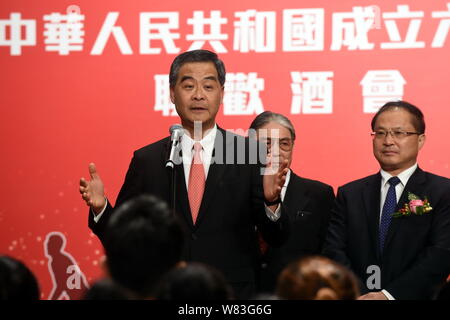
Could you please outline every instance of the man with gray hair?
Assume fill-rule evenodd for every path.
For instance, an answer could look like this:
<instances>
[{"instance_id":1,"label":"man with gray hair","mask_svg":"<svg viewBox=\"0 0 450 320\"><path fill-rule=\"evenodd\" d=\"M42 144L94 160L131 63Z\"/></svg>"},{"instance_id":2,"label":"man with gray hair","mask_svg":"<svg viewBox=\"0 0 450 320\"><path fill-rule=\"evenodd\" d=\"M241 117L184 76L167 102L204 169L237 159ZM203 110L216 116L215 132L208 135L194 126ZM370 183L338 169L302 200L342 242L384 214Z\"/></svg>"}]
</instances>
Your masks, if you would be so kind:
<instances>
[{"instance_id":1,"label":"man with gray hair","mask_svg":"<svg viewBox=\"0 0 450 320\"><path fill-rule=\"evenodd\" d=\"M267 247L262 240L262 258L260 278L260 291L265 292L272 292L275 288L277 277L289 263L307 255L320 254L325 237L330 213L334 199L334 193L332 187L321 182L300 177L289 169L281 194L283 205L290 221L290 237L286 243L278 248L271 246ZM296 135L295 130L290 120L283 115L269 111L265 111L256 117L250 126L249 136L255 135L261 142L266 143L270 155L275 158L279 157L281 162L287 160L288 169L291 165Z\"/></svg>"}]
</instances>

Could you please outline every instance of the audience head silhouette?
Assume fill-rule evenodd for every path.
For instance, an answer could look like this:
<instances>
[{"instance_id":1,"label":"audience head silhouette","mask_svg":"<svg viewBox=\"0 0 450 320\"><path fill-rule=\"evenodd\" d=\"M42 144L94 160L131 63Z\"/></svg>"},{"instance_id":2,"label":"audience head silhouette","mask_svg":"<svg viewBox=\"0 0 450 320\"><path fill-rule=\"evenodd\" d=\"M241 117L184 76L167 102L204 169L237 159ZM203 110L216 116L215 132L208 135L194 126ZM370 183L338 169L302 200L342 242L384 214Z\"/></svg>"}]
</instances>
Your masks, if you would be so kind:
<instances>
[{"instance_id":1,"label":"audience head silhouette","mask_svg":"<svg viewBox=\"0 0 450 320\"><path fill-rule=\"evenodd\" d=\"M301 259L290 264L283 270L278 280L276 293L281 299L298 300L355 300L359 295L358 282L352 272L341 265L327 258L318 256L313 256Z\"/></svg>"},{"instance_id":2,"label":"audience head silhouette","mask_svg":"<svg viewBox=\"0 0 450 320\"><path fill-rule=\"evenodd\" d=\"M86 300L131 300L137 298L130 290L126 289L119 285L111 279L106 278L98 281L94 283L90 289L88 290L83 299Z\"/></svg>"},{"instance_id":3,"label":"audience head silhouette","mask_svg":"<svg viewBox=\"0 0 450 320\"><path fill-rule=\"evenodd\" d=\"M152 196L143 195L123 203L117 210L109 222L106 231L104 245L107 261L107 268L112 278L120 285L131 290L142 298L152 297L157 283L161 276L173 267L180 261L183 248L184 238L183 230L177 219L169 209L166 203Z\"/></svg>"},{"instance_id":4,"label":"audience head silhouette","mask_svg":"<svg viewBox=\"0 0 450 320\"><path fill-rule=\"evenodd\" d=\"M19 300L24 301L35 300L39 300L40 296L40 292L37 280L31 271L20 261L11 257L5 256L0 256L0 300Z\"/></svg>"},{"instance_id":5,"label":"audience head silhouette","mask_svg":"<svg viewBox=\"0 0 450 320\"><path fill-rule=\"evenodd\" d=\"M172 269L162 280L157 297L162 300L228 300L232 298L232 290L221 273L213 267L200 263L190 263L184 266Z\"/></svg>"}]
</instances>

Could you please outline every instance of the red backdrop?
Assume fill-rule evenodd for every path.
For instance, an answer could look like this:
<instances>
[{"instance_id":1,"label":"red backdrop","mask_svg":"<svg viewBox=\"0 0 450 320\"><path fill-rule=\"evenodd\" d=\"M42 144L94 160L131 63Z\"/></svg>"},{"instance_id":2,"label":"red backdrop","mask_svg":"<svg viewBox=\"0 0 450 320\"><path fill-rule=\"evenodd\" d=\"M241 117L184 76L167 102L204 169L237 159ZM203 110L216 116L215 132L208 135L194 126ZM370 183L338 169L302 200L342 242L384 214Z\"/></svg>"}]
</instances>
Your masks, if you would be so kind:
<instances>
[{"instance_id":1,"label":"red backdrop","mask_svg":"<svg viewBox=\"0 0 450 320\"><path fill-rule=\"evenodd\" d=\"M226 101L217 118L219 125L225 129L245 130L255 115L265 109L286 114L296 126L297 136L292 169L302 176L327 182L335 187L374 172L379 168L371 152L370 123L374 111L385 100L401 98L419 106L424 111L427 125L427 140L419 159L421 168L445 176L450 176L447 122L449 118L450 48L450 4L445 1L355 1L227 1L222 4L209 1L194 1L187 4L182 1L47 1L5 0L0 3L0 136L1 158L0 252L23 260L38 277L44 300L59 290L57 298L78 298L73 286L85 285L82 273L89 283L102 275L99 263L103 254L100 243L87 227L87 210L78 192L79 177L88 177L87 163L95 162L106 187L108 198L114 202L122 183L133 151L167 135L169 126L180 119L170 115L165 81L169 68L176 53L199 47L218 51L229 73ZM63 275L57 276L56 264L65 266L64 261L76 261L80 269L63 270ZM50 241L58 254L49 254Z\"/></svg>"}]
</instances>

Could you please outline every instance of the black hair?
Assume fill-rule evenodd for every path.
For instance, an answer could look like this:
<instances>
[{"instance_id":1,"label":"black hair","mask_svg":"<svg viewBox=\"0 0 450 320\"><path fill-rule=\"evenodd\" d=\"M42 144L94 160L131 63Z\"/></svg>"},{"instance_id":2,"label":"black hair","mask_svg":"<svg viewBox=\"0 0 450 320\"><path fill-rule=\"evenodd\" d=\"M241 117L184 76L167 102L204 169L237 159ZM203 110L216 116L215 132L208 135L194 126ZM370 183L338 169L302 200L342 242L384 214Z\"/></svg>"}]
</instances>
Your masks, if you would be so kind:
<instances>
[{"instance_id":1,"label":"black hair","mask_svg":"<svg viewBox=\"0 0 450 320\"><path fill-rule=\"evenodd\" d=\"M143 195L123 203L114 213L107 226L104 244L108 267L111 277L120 285L131 290L142 297L151 297L155 286L162 275L180 261L184 242L184 235L182 227L176 216L171 211L165 202L153 196Z\"/></svg>"},{"instance_id":2,"label":"black hair","mask_svg":"<svg viewBox=\"0 0 450 320\"><path fill-rule=\"evenodd\" d=\"M39 300L40 296L40 291L37 280L34 275L28 267L20 261L14 258L7 256L0 256L0 300L20 300L22 301Z\"/></svg>"},{"instance_id":3,"label":"black hair","mask_svg":"<svg viewBox=\"0 0 450 320\"><path fill-rule=\"evenodd\" d=\"M216 53L206 50L194 50L185 52L177 56L172 63L170 70L169 79L170 87L172 88L175 86L178 76L180 68L186 63L195 62L212 62L217 70L218 78L220 84L223 88L225 81L226 73L224 64L218 57Z\"/></svg>"},{"instance_id":4,"label":"black hair","mask_svg":"<svg viewBox=\"0 0 450 320\"><path fill-rule=\"evenodd\" d=\"M83 300L131 300L137 298L132 292L113 281L113 280L105 278L97 281L92 286L86 293L83 298Z\"/></svg>"},{"instance_id":5,"label":"black hair","mask_svg":"<svg viewBox=\"0 0 450 320\"><path fill-rule=\"evenodd\" d=\"M162 280L158 291L157 298L163 300L181 300L185 301L192 300L230 300L232 297L232 290L220 271L206 264L192 262L183 267L177 267L171 270Z\"/></svg>"},{"instance_id":6,"label":"black hair","mask_svg":"<svg viewBox=\"0 0 450 320\"><path fill-rule=\"evenodd\" d=\"M408 102L400 100L396 101L392 101L387 103L382 106L374 116L372 120L371 125L372 131L374 131L375 124L377 119L381 113L397 108L401 108L405 110L410 113L413 117L413 125L416 131L420 134L425 134L425 125L424 116L422 112L419 108Z\"/></svg>"}]
</instances>

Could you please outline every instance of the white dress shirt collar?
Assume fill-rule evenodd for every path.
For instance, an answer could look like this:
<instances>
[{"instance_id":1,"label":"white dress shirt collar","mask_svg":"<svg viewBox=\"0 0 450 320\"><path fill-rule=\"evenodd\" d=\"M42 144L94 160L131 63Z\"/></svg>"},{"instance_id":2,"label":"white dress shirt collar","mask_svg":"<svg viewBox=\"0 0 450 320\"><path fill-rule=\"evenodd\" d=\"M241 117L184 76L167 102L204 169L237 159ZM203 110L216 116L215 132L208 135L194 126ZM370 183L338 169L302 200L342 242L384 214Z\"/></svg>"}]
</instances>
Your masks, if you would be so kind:
<instances>
[{"instance_id":1,"label":"white dress shirt collar","mask_svg":"<svg viewBox=\"0 0 450 320\"><path fill-rule=\"evenodd\" d=\"M199 141L202 146L202 152L200 153L200 157L204 166L205 176L207 179L212 157L216 135L218 130L216 123L213 128L207 132L205 136ZM185 134L182 136L181 141L182 159L185 176L186 187L188 187L189 175L191 164L193 157L193 146L195 142L190 136L186 129Z\"/></svg>"},{"instance_id":2,"label":"white dress shirt collar","mask_svg":"<svg viewBox=\"0 0 450 320\"><path fill-rule=\"evenodd\" d=\"M199 141L202 146L202 147L205 152L205 154L210 153L207 151L212 151L214 147L214 143L217 132L217 125L215 124L213 128L209 130L203 138ZM189 153L191 159L192 157L192 152L193 146L196 141L191 138L188 131L186 130L185 129L185 133L182 137L181 143L183 154L183 161L185 152Z\"/></svg>"},{"instance_id":3,"label":"white dress shirt collar","mask_svg":"<svg viewBox=\"0 0 450 320\"><path fill-rule=\"evenodd\" d=\"M403 187L406 186L407 183L409 179L418 167L417 162L414 165L398 174L397 176L400 180ZM393 176L387 172L382 169L380 169L380 173L382 177L382 184L381 182L382 187L385 187L388 182L389 179Z\"/></svg>"}]
</instances>

